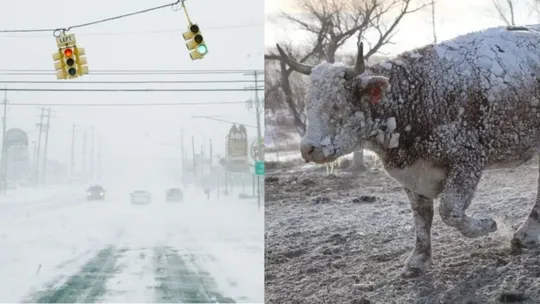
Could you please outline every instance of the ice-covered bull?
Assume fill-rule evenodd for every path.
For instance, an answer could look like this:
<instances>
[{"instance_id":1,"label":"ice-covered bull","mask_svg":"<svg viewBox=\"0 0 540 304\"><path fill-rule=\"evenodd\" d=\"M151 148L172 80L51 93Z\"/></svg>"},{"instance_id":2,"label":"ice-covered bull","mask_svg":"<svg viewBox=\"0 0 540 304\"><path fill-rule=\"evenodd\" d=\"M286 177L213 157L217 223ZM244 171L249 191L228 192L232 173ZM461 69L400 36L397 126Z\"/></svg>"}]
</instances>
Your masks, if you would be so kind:
<instances>
[{"instance_id":1,"label":"ice-covered bull","mask_svg":"<svg viewBox=\"0 0 540 304\"><path fill-rule=\"evenodd\" d=\"M422 275L431 263L431 228L434 211L433 200L440 197L439 214L445 224L456 228L465 237L474 238L486 235L497 229L496 221L487 217L473 217L464 213L471 203L483 171L487 169L515 167L533 158L540 150L540 33L540 26L532 26L527 29L499 27L471 33L434 45L430 45L402 54L390 60L365 68L361 42L355 67L348 67L340 63L322 63L314 67L296 62L286 55L278 44L278 50L295 71L311 76L307 99L307 130L300 144L301 153L306 162L326 163L358 149L362 143L380 156L387 172L403 185L411 204L416 233L414 248L403 269L402 276L411 277ZM540 199L538 193L534 205L527 218L513 236L512 245L516 248L537 246L540 242Z\"/></svg>"}]
</instances>

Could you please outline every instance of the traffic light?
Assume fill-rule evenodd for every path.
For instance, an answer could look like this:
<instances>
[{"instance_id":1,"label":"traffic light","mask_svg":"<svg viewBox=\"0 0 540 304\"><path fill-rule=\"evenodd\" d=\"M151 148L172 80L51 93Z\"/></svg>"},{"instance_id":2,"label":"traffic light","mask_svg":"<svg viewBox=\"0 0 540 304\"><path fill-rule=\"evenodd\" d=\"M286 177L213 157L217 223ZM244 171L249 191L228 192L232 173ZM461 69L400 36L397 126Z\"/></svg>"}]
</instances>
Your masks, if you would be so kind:
<instances>
[{"instance_id":1,"label":"traffic light","mask_svg":"<svg viewBox=\"0 0 540 304\"><path fill-rule=\"evenodd\" d=\"M64 55L61 49L60 48L57 52L53 53L53 58L55 62L55 67L57 79L67 79L64 66Z\"/></svg>"},{"instance_id":2,"label":"traffic light","mask_svg":"<svg viewBox=\"0 0 540 304\"><path fill-rule=\"evenodd\" d=\"M69 47L62 48L57 52L52 54L55 61L55 67L57 74L57 79L61 79L76 78L85 74L88 74L87 60L85 56L85 52L84 48L79 48L75 46L67 46Z\"/></svg>"},{"instance_id":3,"label":"traffic light","mask_svg":"<svg viewBox=\"0 0 540 304\"><path fill-rule=\"evenodd\" d=\"M208 49L199 28L198 24L190 24L188 27L189 31L183 33L184 40L186 41L186 46L190 52L190 56L192 60L202 59L208 52Z\"/></svg>"}]
</instances>

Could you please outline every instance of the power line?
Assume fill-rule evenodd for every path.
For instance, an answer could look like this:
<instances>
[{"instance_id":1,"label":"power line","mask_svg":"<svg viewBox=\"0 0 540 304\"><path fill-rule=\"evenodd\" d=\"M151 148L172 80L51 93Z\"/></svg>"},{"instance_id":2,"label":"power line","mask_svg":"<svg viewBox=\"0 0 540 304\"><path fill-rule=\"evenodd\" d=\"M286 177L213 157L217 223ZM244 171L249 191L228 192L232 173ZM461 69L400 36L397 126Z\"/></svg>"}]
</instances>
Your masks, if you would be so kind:
<instances>
[{"instance_id":1,"label":"power line","mask_svg":"<svg viewBox=\"0 0 540 304\"><path fill-rule=\"evenodd\" d=\"M50 28L28 29L0 30L0 33L18 33L41 32L50 32L57 33L70 30L75 28L79 28L106 22L128 17L140 14L148 13L148 12L164 8L169 6L175 10L179 10L179 8L175 8L180 2L184 2L186 0L177 0L177 1L170 3L134 12L107 18L102 19L81 24L75 25L65 28Z\"/></svg>"},{"instance_id":2,"label":"power line","mask_svg":"<svg viewBox=\"0 0 540 304\"><path fill-rule=\"evenodd\" d=\"M245 101L235 101L233 102L168 102L170 103L164 102L140 103L87 103L28 103L22 102L10 103L9 106L46 106L53 107L57 106L60 107L126 107L149 106L179 106L214 105L224 105L245 104Z\"/></svg>"},{"instance_id":3,"label":"power line","mask_svg":"<svg viewBox=\"0 0 540 304\"><path fill-rule=\"evenodd\" d=\"M242 74L253 73L253 70L92 70L90 74L93 75L102 75L100 76L117 75L129 76L140 75L216 75L220 74L224 75L229 74ZM0 69L0 75L21 75L28 76L51 75L55 75L54 71L47 70L15 69ZM261 74L264 70L260 70Z\"/></svg>"},{"instance_id":4,"label":"power line","mask_svg":"<svg viewBox=\"0 0 540 304\"><path fill-rule=\"evenodd\" d=\"M226 88L220 89L216 88L210 89L149 89L151 88L145 89L84 89L74 88L70 89L50 88L7 88L5 89L0 89L0 91L39 92L229 92L252 91L256 89L252 88L245 89L241 88ZM264 88L260 87L255 90L264 90Z\"/></svg>"},{"instance_id":5,"label":"power line","mask_svg":"<svg viewBox=\"0 0 540 304\"><path fill-rule=\"evenodd\" d=\"M170 72L190 74L218 74L222 73L226 74L231 73L253 73L253 70L238 70L233 69L213 70L189 70L167 69L113 69L103 70L97 69L92 71L101 72L128 73L136 73L140 72L157 73ZM50 69L0 69L0 71L13 72L50 72ZM261 72L264 70L260 70Z\"/></svg>"},{"instance_id":6,"label":"power line","mask_svg":"<svg viewBox=\"0 0 540 304\"><path fill-rule=\"evenodd\" d=\"M182 83L191 84L221 83L250 83L253 81L245 79L247 80L188 80L184 81L178 80L161 80L121 81L77 81L73 82L59 81L52 81L30 80L0 80L0 83L7 84L184 84Z\"/></svg>"},{"instance_id":7,"label":"power line","mask_svg":"<svg viewBox=\"0 0 540 304\"><path fill-rule=\"evenodd\" d=\"M160 29L162 30L140 31L134 31L112 32L95 32L83 33L80 35L89 36L108 36L131 35L158 34L173 33L180 33L184 31L182 30ZM205 31L212 30L218 30L238 28L244 28L253 27L264 26L264 23L255 23L253 24L246 24L223 26L209 27L205 27ZM47 35L25 35L24 38L51 38ZM22 37L18 35L1 35L0 34L0 38L15 38L19 39ZM4 32L0 32L1 34Z\"/></svg>"}]
</instances>

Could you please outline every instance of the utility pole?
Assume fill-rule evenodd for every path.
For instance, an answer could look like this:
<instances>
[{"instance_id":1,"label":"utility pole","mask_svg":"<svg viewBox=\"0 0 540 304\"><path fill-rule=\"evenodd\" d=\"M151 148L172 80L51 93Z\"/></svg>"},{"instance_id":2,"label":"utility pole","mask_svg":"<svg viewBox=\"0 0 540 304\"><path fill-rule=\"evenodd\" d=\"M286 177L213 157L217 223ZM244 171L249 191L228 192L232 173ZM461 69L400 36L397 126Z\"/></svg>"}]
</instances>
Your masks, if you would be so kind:
<instances>
[{"instance_id":1,"label":"utility pole","mask_svg":"<svg viewBox=\"0 0 540 304\"><path fill-rule=\"evenodd\" d=\"M200 175L198 175L202 178L204 177L205 169L204 149L204 147L201 143L200 150Z\"/></svg>"},{"instance_id":2,"label":"utility pole","mask_svg":"<svg viewBox=\"0 0 540 304\"><path fill-rule=\"evenodd\" d=\"M82 172L83 179L86 181L86 158L87 140L87 132L85 129L83 136L83 144L82 159L82 163L83 167Z\"/></svg>"},{"instance_id":3,"label":"utility pole","mask_svg":"<svg viewBox=\"0 0 540 304\"><path fill-rule=\"evenodd\" d=\"M72 130L71 149L71 153L70 172L70 179L72 183L73 181L74 176L75 158L75 144L76 130L76 126L74 123L72 126Z\"/></svg>"},{"instance_id":4,"label":"utility pole","mask_svg":"<svg viewBox=\"0 0 540 304\"><path fill-rule=\"evenodd\" d=\"M259 80L258 78L260 74L256 69L251 75L255 76L254 77L254 85L253 89L255 94L254 99L257 127L257 139L258 147L259 151L263 151L262 139L261 122L260 112L262 103L259 99L258 87L259 85ZM260 176L257 176L258 201L259 209L260 207L261 195ZM264 161L263 159L258 161Z\"/></svg>"},{"instance_id":5,"label":"utility pole","mask_svg":"<svg viewBox=\"0 0 540 304\"><path fill-rule=\"evenodd\" d=\"M184 131L185 130L181 129L181 151L182 157L181 161L182 167L182 178L184 178L184 175L186 171L185 168L185 158L184 141Z\"/></svg>"},{"instance_id":6,"label":"utility pole","mask_svg":"<svg viewBox=\"0 0 540 304\"><path fill-rule=\"evenodd\" d=\"M258 76L259 76L257 71L254 72L255 86L255 106L256 110L257 126L257 136L258 146L261 156L262 156L263 147L262 146L262 137L260 115L261 103L259 99L258 92ZM260 207L261 195L260 176L257 176L257 184L258 194L259 200L258 198L259 209ZM262 158L260 161L264 161Z\"/></svg>"},{"instance_id":7,"label":"utility pole","mask_svg":"<svg viewBox=\"0 0 540 304\"><path fill-rule=\"evenodd\" d=\"M94 154L95 150L94 146L95 142L95 131L94 127L91 127L91 141L90 160L90 171L91 179L94 179L95 175L95 158Z\"/></svg>"},{"instance_id":8,"label":"utility pole","mask_svg":"<svg viewBox=\"0 0 540 304\"><path fill-rule=\"evenodd\" d=\"M33 149L33 153L32 164L34 164L34 166L36 161L37 155L37 141L35 140L32 141Z\"/></svg>"},{"instance_id":9,"label":"utility pole","mask_svg":"<svg viewBox=\"0 0 540 304\"><path fill-rule=\"evenodd\" d=\"M41 110L40 118L40 122L37 124L38 128L38 144L36 156L35 167L35 174L34 181L35 187L37 187L39 183L39 169L40 161L41 141L43 129L43 123L45 108L42 107Z\"/></svg>"},{"instance_id":10,"label":"utility pole","mask_svg":"<svg viewBox=\"0 0 540 304\"><path fill-rule=\"evenodd\" d=\"M49 108L47 112L47 122L45 126L45 136L44 149L43 166L41 180L41 185L44 186L45 184L47 169L47 158L48 142L50 127L51 109Z\"/></svg>"},{"instance_id":11,"label":"utility pole","mask_svg":"<svg viewBox=\"0 0 540 304\"><path fill-rule=\"evenodd\" d=\"M3 112L3 118L2 141L2 147L1 151L2 157L0 166L1 180L1 186L2 194L6 195L7 181L7 146L6 148L7 142L6 138L7 118L7 102L8 104L7 95L7 86L5 91L4 89Z\"/></svg>"},{"instance_id":12,"label":"utility pole","mask_svg":"<svg viewBox=\"0 0 540 304\"><path fill-rule=\"evenodd\" d=\"M195 149L194 136L192 136L192 146L193 162L193 174L195 178L196 176L196 164L195 153Z\"/></svg>"},{"instance_id":13,"label":"utility pole","mask_svg":"<svg viewBox=\"0 0 540 304\"><path fill-rule=\"evenodd\" d=\"M102 160L101 140L98 140L97 157L96 161L97 165L97 178L100 179L101 179L101 158Z\"/></svg>"},{"instance_id":14,"label":"utility pole","mask_svg":"<svg viewBox=\"0 0 540 304\"><path fill-rule=\"evenodd\" d=\"M213 152L212 143L212 139L209 139L209 157L210 167L212 170L213 160Z\"/></svg>"}]
</instances>

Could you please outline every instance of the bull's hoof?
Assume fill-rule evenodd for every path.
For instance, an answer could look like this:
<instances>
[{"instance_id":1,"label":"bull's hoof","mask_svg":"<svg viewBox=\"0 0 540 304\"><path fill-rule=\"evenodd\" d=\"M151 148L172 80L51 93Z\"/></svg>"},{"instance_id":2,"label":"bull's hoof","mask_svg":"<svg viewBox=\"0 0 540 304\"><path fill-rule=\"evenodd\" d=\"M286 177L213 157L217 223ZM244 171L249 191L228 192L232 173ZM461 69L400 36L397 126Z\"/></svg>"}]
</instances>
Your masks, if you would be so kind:
<instances>
[{"instance_id":1,"label":"bull's hoof","mask_svg":"<svg viewBox=\"0 0 540 304\"><path fill-rule=\"evenodd\" d=\"M403 278L408 279L422 276L431 265L431 257L424 253L418 253L414 252L406 259L405 265L401 271L400 276Z\"/></svg>"},{"instance_id":2,"label":"bull's hoof","mask_svg":"<svg viewBox=\"0 0 540 304\"><path fill-rule=\"evenodd\" d=\"M402 270L400 274L401 277L405 279L407 279L416 278L421 276L425 273L425 269L420 268L416 267L409 267L405 266Z\"/></svg>"},{"instance_id":3,"label":"bull's hoof","mask_svg":"<svg viewBox=\"0 0 540 304\"><path fill-rule=\"evenodd\" d=\"M467 225L460 229L462 235L468 238L476 238L487 235L493 232L497 231L497 223L492 219L488 217L483 217L481 218L469 218Z\"/></svg>"}]
</instances>

